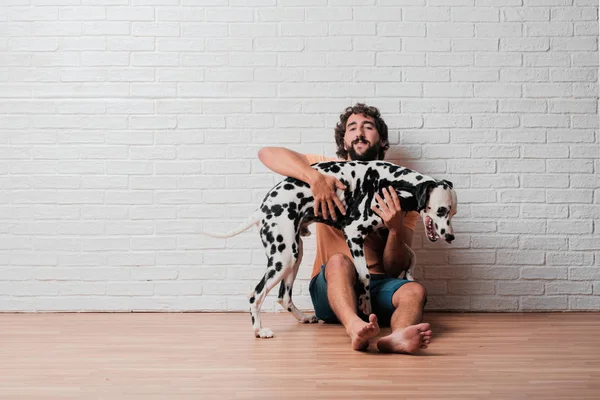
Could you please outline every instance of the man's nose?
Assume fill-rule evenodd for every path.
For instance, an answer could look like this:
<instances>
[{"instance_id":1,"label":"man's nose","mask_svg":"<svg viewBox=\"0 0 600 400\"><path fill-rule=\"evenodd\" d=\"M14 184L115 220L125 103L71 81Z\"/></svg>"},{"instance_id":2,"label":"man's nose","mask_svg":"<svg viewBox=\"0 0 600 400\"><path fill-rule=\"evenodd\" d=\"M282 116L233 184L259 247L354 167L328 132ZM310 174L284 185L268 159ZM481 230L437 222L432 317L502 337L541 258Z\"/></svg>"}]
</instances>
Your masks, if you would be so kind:
<instances>
[{"instance_id":1,"label":"man's nose","mask_svg":"<svg viewBox=\"0 0 600 400\"><path fill-rule=\"evenodd\" d=\"M445 240L449 243L453 241L455 238L453 234L446 234L445 236Z\"/></svg>"}]
</instances>

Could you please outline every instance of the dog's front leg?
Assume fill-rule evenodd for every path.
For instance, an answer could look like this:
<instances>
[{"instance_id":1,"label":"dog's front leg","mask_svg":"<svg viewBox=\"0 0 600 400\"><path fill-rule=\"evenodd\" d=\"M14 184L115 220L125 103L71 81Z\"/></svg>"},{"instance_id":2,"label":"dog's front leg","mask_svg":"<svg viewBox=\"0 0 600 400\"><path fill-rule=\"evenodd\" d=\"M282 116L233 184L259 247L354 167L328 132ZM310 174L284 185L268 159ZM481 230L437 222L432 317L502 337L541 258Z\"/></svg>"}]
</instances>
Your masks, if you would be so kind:
<instances>
[{"instance_id":1,"label":"dog's front leg","mask_svg":"<svg viewBox=\"0 0 600 400\"><path fill-rule=\"evenodd\" d=\"M346 235L349 248L354 260L355 267L358 274L359 285L358 294L358 308L365 316L369 316L372 312L370 298L370 276L364 253L364 239L362 234L354 233L351 235Z\"/></svg>"}]
</instances>

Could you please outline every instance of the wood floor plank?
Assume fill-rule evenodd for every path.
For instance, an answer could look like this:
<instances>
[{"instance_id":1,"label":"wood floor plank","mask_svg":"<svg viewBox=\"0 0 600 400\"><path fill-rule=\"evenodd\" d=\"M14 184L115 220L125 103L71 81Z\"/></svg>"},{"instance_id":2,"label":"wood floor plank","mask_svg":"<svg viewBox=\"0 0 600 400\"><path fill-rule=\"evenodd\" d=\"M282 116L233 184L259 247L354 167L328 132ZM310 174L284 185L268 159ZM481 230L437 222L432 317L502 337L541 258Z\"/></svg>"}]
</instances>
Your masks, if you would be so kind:
<instances>
[{"instance_id":1,"label":"wood floor plank","mask_svg":"<svg viewBox=\"0 0 600 400\"><path fill-rule=\"evenodd\" d=\"M368 352L353 352L342 326L324 324L300 325L290 315L283 313L263 314L263 325L272 328L277 336L272 339L255 339L252 332L248 313L94 313L72 314L0 314L0 399L11 399L363 399L409 398L430 399L600 399L600 313L465 313L426 313L425 320L431 323L434 334L431 346L420 356L378 354L373 341ZM380 335L389 333L388 327Z\"/></svg>"}]
</instances>

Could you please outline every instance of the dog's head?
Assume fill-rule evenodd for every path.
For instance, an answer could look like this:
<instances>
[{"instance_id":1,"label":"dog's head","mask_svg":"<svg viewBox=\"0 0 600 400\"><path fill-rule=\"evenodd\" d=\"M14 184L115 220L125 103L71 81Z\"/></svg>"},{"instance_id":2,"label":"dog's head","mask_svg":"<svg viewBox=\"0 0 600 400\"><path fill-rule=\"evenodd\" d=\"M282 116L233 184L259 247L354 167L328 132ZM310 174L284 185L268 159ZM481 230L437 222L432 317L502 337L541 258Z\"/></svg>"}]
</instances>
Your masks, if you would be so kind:
<instances>
[{"instance_id":1,"label":"dog's head","mask_svg":"<svg viewBox=\"0 0 600 400\"><path fill-rule=\"evenodd\" d=\"M422 218L427 236L430 241L435 242L440 236L450 244L454 239L453 230L451 223L452 218L457 211L457 198L451 182L446 180L440 181L429 181L421 183L416 187L416 198L419 212Z\"/></svg>"}]
</instances>

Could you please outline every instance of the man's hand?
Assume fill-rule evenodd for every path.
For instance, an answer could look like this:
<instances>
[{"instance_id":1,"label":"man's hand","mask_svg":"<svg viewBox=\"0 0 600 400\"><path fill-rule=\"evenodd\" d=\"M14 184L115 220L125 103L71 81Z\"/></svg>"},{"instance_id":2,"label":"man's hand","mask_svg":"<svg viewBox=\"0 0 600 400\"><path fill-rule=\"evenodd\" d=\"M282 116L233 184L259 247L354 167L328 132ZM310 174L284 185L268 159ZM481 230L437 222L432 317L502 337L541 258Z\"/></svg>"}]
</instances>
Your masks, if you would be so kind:
<instances>
[{"instance_id":1,"label":"man's hand","mask_svg":"<svg viewBox=\"0 0 600 400\"><path fill-rule=\"evenodd\" d=\"M320 215L326 220L330 214L334 222L336 219L335 205L339 209L342 214L345 215L345 208L343 204L336 194L336 189L343 190L347 188L344 184L334 177L316 172L313 179L309 183L314 199L314 212L315 216Z\"/></svg>"},{"instance_id":2,"label":"man's hand","mask_svg":"<svg viewBox=\"0 0 600 400\"><path fill-rule=\"evenodd\" d=\"M384 187L382 191L385 198L383 198L376 192L375 197L377 201L377 205L373 205L372 208L375 213L382 218L385 225L390 232L393 232L400 229L404 229L404 213L402 210L399 199L395 190L390 185L389 189Z\"/></svg>"}]
</instances>

